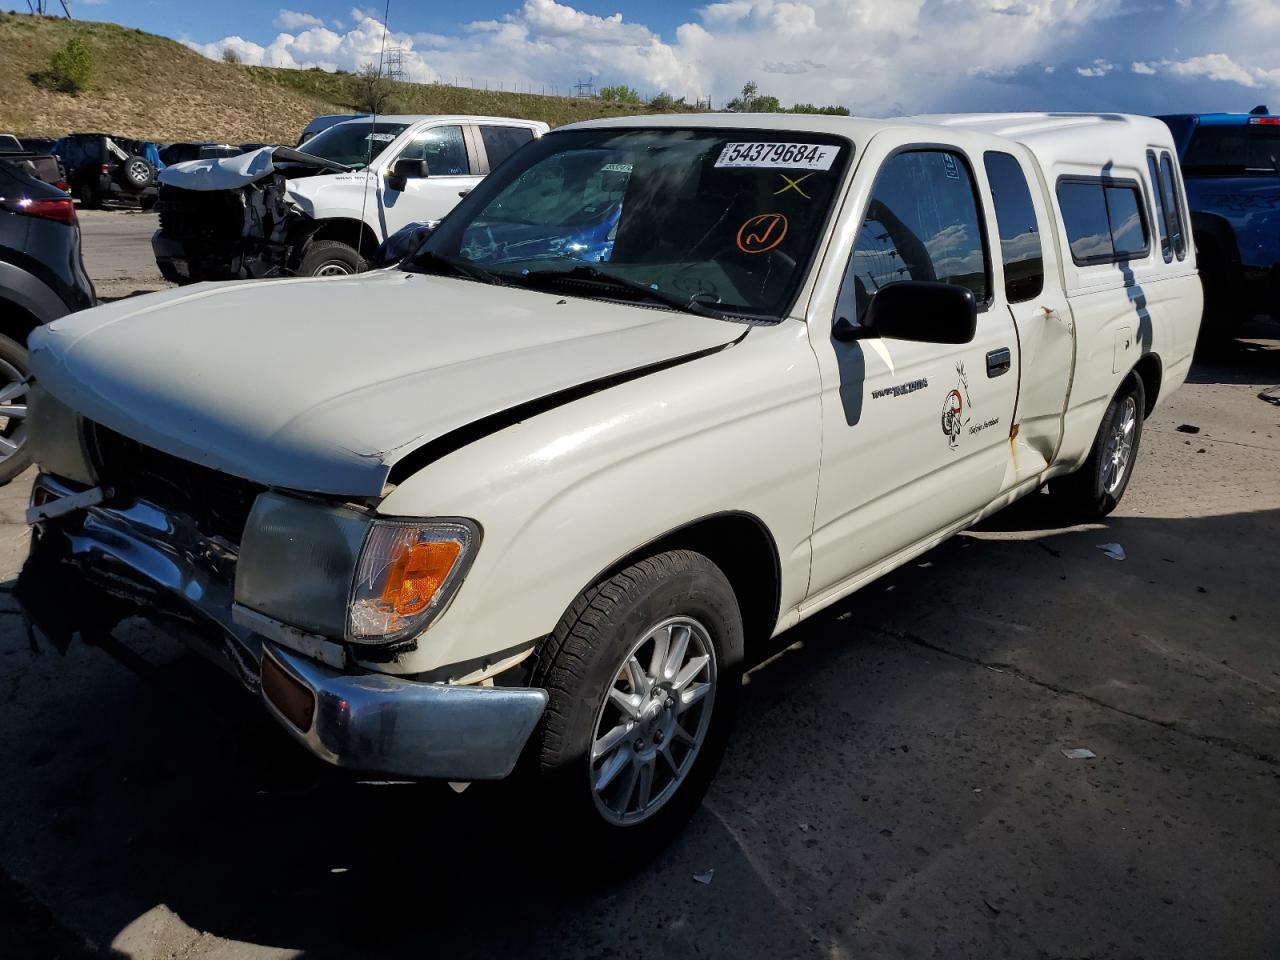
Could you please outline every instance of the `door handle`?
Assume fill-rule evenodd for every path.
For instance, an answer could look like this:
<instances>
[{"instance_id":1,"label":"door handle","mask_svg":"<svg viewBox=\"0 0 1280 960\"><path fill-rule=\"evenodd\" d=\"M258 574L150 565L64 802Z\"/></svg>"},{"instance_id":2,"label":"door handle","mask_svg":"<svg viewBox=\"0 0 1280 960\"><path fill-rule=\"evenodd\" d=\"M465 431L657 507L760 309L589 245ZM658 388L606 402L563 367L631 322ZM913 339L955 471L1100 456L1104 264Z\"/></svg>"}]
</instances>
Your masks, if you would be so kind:
<instances>
[{"instance_id":1,"label":"door handle","mask_svg":"<svg viewBox=\"0 0 1280 960\"><path fill-rule=\"evenodd\" d=\"M471 189L467 189L458 191L458 196L461 198L465 198L471 191Z\"/></svg>"},{"instance_id":2,"label":"door handle","mask_svg":"<svg viewBox=\"0 0 1280 960\"><path fill-rule=\"evenodd\" d=\"M992 378L1000 376L1008 372L1011 368L1011 352L1009 348L1005 347L990 351L986 355L986 361L988 377Z\"/></svg>"}]
</instances>

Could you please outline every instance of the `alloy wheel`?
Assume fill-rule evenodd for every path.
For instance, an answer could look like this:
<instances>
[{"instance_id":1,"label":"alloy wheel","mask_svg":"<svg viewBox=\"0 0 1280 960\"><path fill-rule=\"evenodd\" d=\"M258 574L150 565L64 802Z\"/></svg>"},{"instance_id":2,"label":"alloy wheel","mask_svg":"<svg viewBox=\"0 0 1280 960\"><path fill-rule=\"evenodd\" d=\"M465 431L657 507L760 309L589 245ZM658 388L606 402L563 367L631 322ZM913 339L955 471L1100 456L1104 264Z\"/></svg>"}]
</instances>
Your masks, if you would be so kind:
<instances>
[{"instance_id":1,"label":"alloy wheel","mask_svg":"<svg viewBox=\"0 0 1280 960\"><path fill-rule=\"evenodd\" d=\"M27 387L24 374L8 362L0 358L0 462L7 461L19 451L26 440L27 398Z\"/></svg>"},{"instance_id":2,"label":"alloy wheel","mask_svg":"<svg viewBox=\"0 0 1280 960\"><path fill-rule=\"evenodd\" d=\"M649 630L627 655L612 681L595 720L589 758L590 784L597 809L608 822L624 826L647 820L671 799L692 768L707 735L714 703L717 668L714 647L706 628L690 617L678 616L664 620Z\"/></svg>"},{"instance_id":3,"label":"alloy wheel","mask_svg":"<svg viewBox=\"0 0 1280 960\"><path fill-rule=\"evenodd\" d=\"M1137 423L1137 407L1135 398L1131 395L1125 397L1120 406L1105 445L1103 453L1103 489L1108 494L1114 494L1120 488L1129 467L1133 446L1133 438Z\"/></svg>"}]
</instances>

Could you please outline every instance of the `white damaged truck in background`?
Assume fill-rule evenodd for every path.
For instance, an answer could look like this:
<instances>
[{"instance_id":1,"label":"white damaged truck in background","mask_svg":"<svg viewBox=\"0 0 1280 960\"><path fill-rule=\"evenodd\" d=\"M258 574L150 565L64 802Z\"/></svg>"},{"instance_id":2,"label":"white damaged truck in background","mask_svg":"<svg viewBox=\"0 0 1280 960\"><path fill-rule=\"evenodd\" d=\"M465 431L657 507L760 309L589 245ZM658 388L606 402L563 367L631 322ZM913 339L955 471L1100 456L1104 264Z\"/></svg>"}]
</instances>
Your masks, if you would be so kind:
<instances>
[{"instance_id":1,"label":"white damaged truck in background","mask_svg":"<svg viewBox=\"0 0 1280 960\"><path fill-rule=\"evenodd\" d=\"M437 221L515 150L549 130L545 123L492 117L392 115L358 118L334 123L298 147L264 147L236 157L192 161L164 169L159 176L159 228L151 240L157 264L164 278L175 283L300 275L306 277L358 273L381 242L411 221Z\"/></svg>"},{"instance_id":2,"label":"white damaged truck in background","mask_svg":"<svg viewBox=\"0 0 1280 960\"><path fill-rule=\"evenodd\" d=\"M1185 381L1197 335L1202 293L1186 231L1185 201L1168 128L1156 120L1110 114L973 116L883 120L783 115L698 115L593 121L547 133L479 185L400 266L349 277L208 285L110 304L56 321L31 335L31 442L40 469L27 515L35 534L16 594L39 629L65 638L134 615L180 617L187 638L233 672L301 746L335 765L384 776L464 781L524 776L569 828L551 833L609 857L650 850L695 810L726 748L748 651L1007 504L1044 487L1076 515L1099 518L1116 507L1134 472L1145 418Z\"/></svg>"}]
</instances>

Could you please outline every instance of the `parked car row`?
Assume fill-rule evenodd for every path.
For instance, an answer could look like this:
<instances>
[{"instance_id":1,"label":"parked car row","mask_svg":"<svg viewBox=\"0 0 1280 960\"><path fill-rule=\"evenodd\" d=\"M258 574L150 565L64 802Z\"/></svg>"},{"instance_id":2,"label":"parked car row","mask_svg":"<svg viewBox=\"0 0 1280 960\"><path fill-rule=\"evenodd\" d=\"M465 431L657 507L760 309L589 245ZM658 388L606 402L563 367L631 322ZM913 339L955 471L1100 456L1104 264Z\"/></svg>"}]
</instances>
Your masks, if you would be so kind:
<instances>
[{"instance_id":1,"label":"parked car row","mask_svg":"<svg viewBox=\"0 0 1280 960\"><path fill-rule=\"evenodd\" d=\"M397 268L271 283L212 284L104 306L32 334L33 547L16 592L30 618L55 636L136 615L187 622L187 638L229 669L301 747L330 763L378 777L466 781L521 776L542 803L532 821L556 849L612 862L650 855L697 809L728 743L749 651L1044 484L1076 518L1105 517L1125 495L1141 446L1143 423L1186 379L1196 339L1202 295L1171 129L1150 117L1031 114L870 120L825 115L702 115L600 120L561 128L480 117L395 117L339 122L303 146L197 161L162 179L160 240L175 236L170 194L205 203L252 241L225 265L252 275L287 271L319 250L341 274L358 270L364 229L370 244L415 218L441 218ZM360 235L321 234L344 220Z\"/></svg>"}]
</instances>

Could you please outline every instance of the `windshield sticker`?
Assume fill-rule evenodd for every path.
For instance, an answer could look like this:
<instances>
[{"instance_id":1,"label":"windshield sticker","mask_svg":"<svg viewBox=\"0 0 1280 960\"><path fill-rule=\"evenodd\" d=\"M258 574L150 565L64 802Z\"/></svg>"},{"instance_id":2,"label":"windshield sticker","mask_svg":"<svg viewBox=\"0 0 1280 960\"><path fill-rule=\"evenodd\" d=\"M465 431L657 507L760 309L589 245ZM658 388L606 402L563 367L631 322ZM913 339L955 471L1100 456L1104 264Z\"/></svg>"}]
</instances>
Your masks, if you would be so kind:
<instances>
[{"instance_id":1,"label":"windshield sticker","mask_svg":"<svg viewBox=\"0 0 1280 960\"><path fill-rule=\"evenodd\" d=\"M785 174L779 174L784 185L778 190L774 191L774 196L786 193L793 190L805 199L812 199L804 191L799 184L815 174L811 173L794 178L790 177Z\"/></svg>"},{"instance_id":2,"label":"windshield sticker","mask_svg":"<svg viewBox=\"0 0 1280 960\"><path fill-rule=\"evenodd\" d=\"M943 153L942 157L944 165L945 177L952 179L960 179L959 170L955 156L949 153Z\"/></svg>"},{"instance_id":3,"label":"windshield sticker","mask_svg":"<svg viewBox=\"0 0 1280 960\"><path fill-rule=\"evenodd\" d=\"M801 143L780 143L748 142L748 143L726 143L714 166L718 168L793 168L825 171L830 170L840 150L839 146Z\"/></svg>"},{"instance_id":4,"label":"windshield sticker","mask_svg":"<svg viewBox=\"0 0 1280 960\"><path fill-rule=\"evenodd\" d=\"M737 246L743 253L756 254L769 252L778 246L786 236L788 225L787 217L779 213L765 213L750 218L740 227L736 237Z\"/></svg>"},{"instance_id":5,"label":"windshield sticker","mask_svg":"<svg viewBox=\"0 0 1280 960\"><path fill-rule=\"evenodd\" d=\"M605 164L601 169L605 172L609 172L630 174L633 169L633 165L629 163L614 162Z\"/></svg>"},{"instance_id":6,"label":"windshield sticker","mask_svg":"<svg viewBox=\"0 0 1280 960\"><path fill-rule=\"evenodd\" d=\"M386 133L371 133L364 139L371 141L387 143L392 141L396 138L396 134Z\"/></svg>"}]
</instances>

